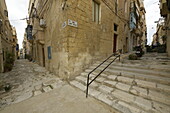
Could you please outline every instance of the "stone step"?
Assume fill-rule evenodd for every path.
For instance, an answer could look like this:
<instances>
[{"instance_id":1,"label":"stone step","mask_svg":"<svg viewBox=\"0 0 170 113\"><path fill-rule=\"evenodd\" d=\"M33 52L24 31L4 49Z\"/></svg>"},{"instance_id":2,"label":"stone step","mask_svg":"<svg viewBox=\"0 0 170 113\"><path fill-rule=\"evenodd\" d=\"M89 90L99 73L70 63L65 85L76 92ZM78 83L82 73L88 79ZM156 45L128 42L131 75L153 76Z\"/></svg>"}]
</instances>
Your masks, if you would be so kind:
<instances>
[{"instance_id":1,"label":"stone step","mask_svg":"<svg viewBox=\"0 0 170 113\"><path fill-rule=\"evenodd\" d=\"M143 110L135 108L136 107L130 106L125 106L118 103L120 101L112 101L114 100L107 98L110 96L106 94L96 90L94 88L90 87L89 90L89 96L91 96L99 100L100 101L101 101L117 110L123 113L145 113ZM73 80L75 81L71 81L70 84L79 89L83 91L84 93L85 89L84 91L85 84L83 87L83 84L79 83L80 82ZM140 111L138 112L133 112L135 111ZM115 100L118 100L116 97Z\"/></svg>"},{"instance_id":2,"label":"stone step","mask_svg":"<svg viewBox=\"0 0 170 113\"><path fill-rule=\"evenodd\" d=\"M143 88L150 89L163 92L170 94L170 86L168 85L155 82L151 81L147 81L132 77L130 78L127 76L121 76L109 74L104 74L108 72L105 72L101 74L96 80L96 81L100 83L103 82L102 79L104 80L104 77L105 78L109 79L106 81L109 82L110 80L110 85L112 81L116 81L113 83L112 84L118 83L116 82L119 82L131 85L136 85ZM81 76L84 76L87 80L87 77L88 73L85 73ZM93 78L99 73L94 73L93 75L92 73L92 78ZM102 76L103 78L101 78ZM91 75L90 76L91 78ZM85 83L86 85L86 82Z\"/></svg>"},{"instance_id":3,"label":"stone step","mask_svg":"<svg viewBox=\"0 0 170 113\"><path fill-rule=\"evenodd\" d=\"M92 96L97 99L113 107L113 108L118 110L124 113L142 113L140 112L147 113L151 113L156 111L157 112L161 111L162 113L166 113L170 111L170 110L167 105L163 104L159 102L154 101L143 98L129 93L121 90L112 88L104 85L102 85L98 87L98 90L92 87L89 88L89 95ZM76 81L72 81L71 84L76 87L83 91L84 92L85 87L86 86ZM154 108L154 106L157 106L157 108Z\"/></svg>"},{"instance_id":4,"label":"stone step","mask_svg":"<svg viewBox=\"0 0 170 113\"><path fill-rule=\"evenodd\" d=\"M145 64L140 63L144 61L137 60L139 61L132 61L126 62L128 61L123 62L125 61L117 62L115 62L111 63L115 66L124 67L132 68L141 69L148 70L152 70L156 72L162 72L165 73L163 72L170 73L170 66L168 65L162 65L158 64L160 65L156 64L158 65L152 64L147 65ZM105 66L111 62L113 60L109 60L102 65L104 66L105 64ZM94 64L92 65L95 67L102 62L98 61Z\"/></svg>"},{"instance_id":5,"label":"stone step","mask_svg":"<svg viewBox=\"0 0 170 113\"><path fill-rule=\"evenodd\" d=\"M105 74L107 72L110 74L118 75L125 76L131 78L139 79L148 81L162 83L160 84L170 85L170 78L157 76L147 75L139 73L131 72L129 72L121 70L117 71L119 70L115 70L108 68L105 70Z\"/></svg>"},{"instance_id":6,"label":"stone step","mask_svg":"<svg viewBox=\"0 0 170 113\"><path fill-rule=\"evenodd\" d=\"M121 64L119 62L119 66L118 63L113 63L115 64L112 64L108 67L111 69L118 70L122 70L130 72L134 72L139 73L148 74L153 76L157 76L168 77L170 78L170 70L168 71L158 70L160 71L156 70L158 71L151 69L147 68L149 67L145 68L142 68L146 66L141 67L143 66L135 66L137 65L133 66L135 65L131 66L126 64L127 65ZM99 67L99 69L102 68L104 69L108 64L109 63L107 63L103 64L103 65ZM95 64L89 68L91 69L91 70L95 68L96 66L96 64Z\"/></svg>"},{"instance_id":7,"label":"stone step","mask_svg":"<svg viewBox=\"0 0 170 113\"><path fill-rule=\"evenodd\" d=\"M170 78L170 73L166 72L151 70L145 69L131 68L127 67L123 67L119 66L111 65L110 68L116 70L121 70L130 72L134 72L144 74L148 74L153 76L157 76L166 77Z\"/></svg>"},{"instance_id":8,"label":"stone step","mask_svg":"<svg viewBox=\"0 0 170 113\"><path fill-rule=\"evenodd\" d=\"M166 65L146 65L139 63L133 64L135 63L131 63L117 62L113 62L112 64L116 66L120 66L132 68L143 69L149 70L153 70L157 72L161 71L162 72L170 72L170 66Z\"/></svg>"},{"instance_id":9,"label":"stone step","mask_svg":"<svg viewBox=\"0 0 170 113\"><path fill-rule=\"evenodd\" d=\"M111 75L110 75L106 77L108 78L100 77L99 77L95 80L96 82L93 83L89 86L95 88L96 88L100 91L104 93L104 92L109 94L110 93L113 91L113 88L119 89L129 93L129 92L135 95L140 96L144 98L151 99L155 101L163 103L169 105L170 103L170 97L169 95L170 93L160 92L162 90L159 90L156 87L156 83L154 86L152 82L149 82L138 80L128 80L128 78L119 76ZM86 77L84 76L78 76L80 77L76 77L76 81L77 80L83 84L86 85ZM131 82L132 83L131 84L126 84L121 82L122 79L125 78L126 83L127 81ZM155 89L153 88L157 89L157 91L152 90L152 88ZM135 81L136 81L136 84L133 84L132 82ZM153 87L150 89L146 86ZM99 83L97 85L96 81L97 82ZM139 86L136 85L140 84L139 85ZM145 85L145 89L144 87ZM117 80L119 81L116 81ZM156 95L158 96L155 96Z\"/></svg>"}]
</instances>

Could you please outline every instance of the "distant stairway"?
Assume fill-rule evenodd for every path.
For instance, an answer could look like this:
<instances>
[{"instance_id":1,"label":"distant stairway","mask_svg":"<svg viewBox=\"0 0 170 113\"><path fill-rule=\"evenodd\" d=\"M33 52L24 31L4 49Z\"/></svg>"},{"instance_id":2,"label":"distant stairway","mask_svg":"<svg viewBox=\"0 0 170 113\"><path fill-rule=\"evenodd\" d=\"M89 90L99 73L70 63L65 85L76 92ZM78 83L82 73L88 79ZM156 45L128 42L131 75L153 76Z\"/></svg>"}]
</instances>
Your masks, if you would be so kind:
<instances>
[{"instance_id":1,"label":"distant stairway","mask_svg":"<svg viewBox=\"0 0 170 113\"><path fill-rule=\"evenodd\" d=\"M132 61L126 60L122 62L115 62L108 67L89 87L89 96L91 96L99 100L112 107L121 113L170 113L170 65L159 64L160 61L156 60L153 62L158 62L159 65L153 64L149 64L149 60L144 60ZM76 77L75 80L71 81L70 84L78 88L84 92L86 92L86 87L87 77L88 73L96 67L100 62L96 62L98 63L93 64L90 68L85 70L85 72L81 73L81 75ZM91 80L112 60L109 60L106 62L90 75L90 80ZM114 59L116 57L112 56L114 57L110 59ZM146 64L146 66L144 62L148 62ZM166 61L169 62L170 64L170 61Z\"/></svg>"}]
</instances>

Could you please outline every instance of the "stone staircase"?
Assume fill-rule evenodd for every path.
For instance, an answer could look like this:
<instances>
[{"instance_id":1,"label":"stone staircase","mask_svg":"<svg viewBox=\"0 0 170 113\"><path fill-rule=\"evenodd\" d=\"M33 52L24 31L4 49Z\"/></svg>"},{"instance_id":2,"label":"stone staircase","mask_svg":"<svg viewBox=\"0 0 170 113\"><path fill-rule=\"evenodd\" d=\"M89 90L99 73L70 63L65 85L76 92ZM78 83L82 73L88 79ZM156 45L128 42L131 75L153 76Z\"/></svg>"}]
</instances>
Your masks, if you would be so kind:
<instances>
[{"instance_id":1,"label":"stone staircase","mask_svg":"<svg viewBox=\"0 0 170 113\"><path fill-rule=\"evenodd\" d=\"M89 96L91 96L101 101L117 110L118 112L123 113L170 113L170 60L163 60L143 59L145 60L140 60L134 61L124 60L120 62L115 62L104 71L89 87ZM78 88L84 92L86 92L86 85L87 77L88 73L96 67L101 62L97 62L83 72L72 81L69 83L73 86ZM103 65L90 75L90 80L91 80L112 60L110 60L103 64ZM110 59L114 59L114 56L113 58Z\"/></svg>"}]
</instances>

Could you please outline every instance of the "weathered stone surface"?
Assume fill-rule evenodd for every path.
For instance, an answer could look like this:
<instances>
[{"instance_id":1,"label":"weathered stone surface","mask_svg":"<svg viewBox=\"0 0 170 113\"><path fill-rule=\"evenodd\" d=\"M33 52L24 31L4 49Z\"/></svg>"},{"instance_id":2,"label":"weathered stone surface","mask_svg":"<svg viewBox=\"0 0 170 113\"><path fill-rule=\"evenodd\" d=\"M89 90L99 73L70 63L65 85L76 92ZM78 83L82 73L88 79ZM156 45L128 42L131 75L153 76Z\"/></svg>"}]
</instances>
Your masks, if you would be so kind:
<instances>
[{"instance_id":1,"label":"weathered stone surface","mask_svg":"<svg viewBox=\"0 0 170 113\"><path fill-rule=\"evenodd\" d=\"M116 102L113 102L112 105L112 107L123 113L132 113L128 108Z\"/></svg>"},{"instance_id":2,"label":"weathered stone surface","mask_svg":"<svg viewBox=\"0 0 170 113\"><path fill-rule=\"evenodd\" d=\"M50 84L51 88L54 89L62 86L62 83L54 83Z\"/></svg>"},{"instance_id":3,"label":"weathered stone surface","mask_svg":"<svg viewBox=\"0 0 170 113\"><path fill-rule=\"evenodd\" d=\"M119 81L132 84L132 83L134 79L126 77L120 76L118 76L117 79Z\"/></svg>"},{"instance_id":4,"label":"weathered stone surface","mask_svg":"<svg viewBox=\"0 0 170 113\"><path fill-rule=\"evenodd\" d=\"M161 84L157 84L157 88L159 88L159 89L170 93L170 86Z\"/></svg>"},{"instance_id":5,"label":"weathered stone surface","mask_svg":"<svg viewBox=\"0 0 170 113\"><path fill-rule=\"evenodd\" d=\"M115 75L109 75L108 78L112 80L116 80L117 76Z\"/></svg>"},{"instance_id":6,"label":"weathered stone surface","mask_svg":"<svg viewBox=\"0 0 170 113\"><path fill-rule=\"evenodd\" d=\"M43 93L40 91L34 91L34 96L41 94Z\"/></svg>"},{"instance_id":7,"label":"weathered stone surface","mask_svg":"<svg viewBox=\"0 0 170 113\"><path fill-rule=\"evenodd\" d=\"M152 102L150 100L146 100L146 99L140 97L136 97L134 103L135 103L139 106L146 110L151 110L152 108Z\"/></svg>"},{"instance_id":8,"label":"weathered stone surface","mask_svg":"<svg viewBox=\"0 0 170 113\"><path fill-rule=\"evenodd\" d=\"M78 76L77 78L76 76L76 80L83 81L81 82L86 83L87 80L88 79L82 76Z\"/></svg>"},{"instance_id":9,"label":"weathered stone surface","mask_svg":"<svg viewBox=\"0 0 170 113\"><path fill-rule=\"evenodd\" d=\"M112 87L116 87L114 86L118 83L115 81L107 80L103 82L107 84L108 84Z\"/></svg>"},{"instance_id":10,"label":"weathered stone surface","mask_svg":"<svg viewBox=\"0 0 170 113\"><path fill-rule=\"evenodd\" d=\"M113 96L121 100L128 102L132 102L133 103L135 99L135 96L126 92L119 90L117 90L117 89L113 91L112 94Z\"/></svg>"},{"instance_id":11,"label":"weathered stone surface","mask_svg":"<svg viewBox=\"0 0 170 113\"><path fill-rule=\"evenodd\" d=\"M48 85L58 82L54 79L52 79L52 80L44 82L43 81L43 86L50 86Z\"/></svg>"},{"instance_id":12,"label":"weathered stone surface","mask_svg":"<svg viewBox=\"0 0 170 113\"><path fill-rule=\"evenodd\" d=\"M89 92L88 90L89 95L93 96L95 98L99 97L98 96L101 92L94 89L89 88Z\"/></svg>"},{"instance_id":13,"label":"weathered stone surface","mask_svg":"<svg viewBox=\"0 0 170 113\"><path fill-rule=\"evenodd\" d=\"M111 106L112 106L112 102L113 103L109 98L108 100L108 96L105 94L102 93L98 95L97 98L99 100Z\"/></svg>"},{"instance_id":14,"label":"weathered stone surface","mask_svg":"<svg viewBox=\"0 0 170 113\"><path fill-rule=\"evenodd\" d=\"M153 100L166 104L170 106L170 95L166 94L162 94L161 92L158 92L150 90L149 93L149 95L148 96Z\"/></svg>"},{"instance_id":15,"label":"weathered stone surface","mask_svg":"<svg viewBox=\"0 0 170 113\"><path fill-rule=\"evenodd\" d=\"M117 103L129 109L131 113L141 113L142 111L142 110L137 108L132 105L131 105L128 103L122 102L124 101L120 101Z\"/></svg>"},{"instance_id":16,"label":"weathered stone surface","mask_svg":"<svg viewBox=\"0 0 170 113\"><path fill-rule=\"evenodd\" d=\"M124 84L122 83L118 83L117 85L116 83L116 88L121 89L119 90L129 91L129 90L131 86L129 85Z\"/></svg>"},{"instance_id":17,"label":"weathered stone surface","mask_svg":"<svg viewBox=\"0 0 170 113\"><path fill-rule=\"evenodd\" d=\"M130 92L136 95L138 95L146 97L148 96L148 92L147 89L142 88L135 86L133 86L130 90Z\"/></svg>"},{"instance_id":18,"label":"weathered stone surface","mask_svg":"<svg viewBox=\"0 0 170 113\"><path fill-rule=\"evenodd\" d=\"M50 86L45 86L47 87L43 87L42 89L44 92L48 92L52 90Z\"/></svg>"},{"instance_id":19,"label":"weathered stone surface","mask_svg":"<svg viewBox=\"0 0 170 113\"><path fill-rule=\"evenodd\" d=\"M113 88L103 85L101 85L101 87L100 85L98 89L102 92L105 93L111 93L113 90Z\"/></svg>"},{"instance_id":20,"label":"weathered stone surface","mask_svg":"<svg viewBox=\"0 0 170 113\"><path fill-rule=\"evenodd\" d=\"M90 84L90 88L91 87L95 88L99 86L99 83L98 83L94 81Z\"/></svg>"},{"instance_id":21,"label":"weathered stone surface","mask_svg":"<svg viewBox=\"0 0 170 113\"><path fill-rule=\"evenodd\" d=\"M42 88L42 84L38 85L34 87L36 91L37 90L40 90Z\"/></svg>"},{"instance_id":22,"label":"weathered stone surface","mask_svg":"<svg viewBox=\"0 0 170 113\"><path fill-rule=\"evenodd\" d=\"M106 79L102 77L98 77L97 79L96 77L96 81L100 82L101 83Z\"/></svg>"},{"instance_id":23,"label":"weathered stone surface","mask_svg":"<svg viewBox=\"0 0 170 113\"><path fill-rule=\"evenodd\" d=\"M85 86L77 81L71 81L70 84L78 88L83 91L87 90L86 89L86 86Z\"/></svg>"},{"instance_id":24,"label":"weathered stone surface","mask_svg":"<svg viewBox=\"0 0 170 113\"><path fill-rule=\"evenodd\" d=\"M156 84L157 83L151 82L140 80L139 81L138 79L134 81L136 82L138 86L149 88L156 88Z\"/></svg>"},{"instance_id":25,"label":"weathered stone surface","mask_svg":"<svg viewBox=\"0 0 170 113\"><path fill-rule=\"evenodd\" d=\"M167 105L161 103L155 102L153 102L153 108L154 108L158 111L162 113L170 113L170 107Z\"/></svg>"}]
</instances>

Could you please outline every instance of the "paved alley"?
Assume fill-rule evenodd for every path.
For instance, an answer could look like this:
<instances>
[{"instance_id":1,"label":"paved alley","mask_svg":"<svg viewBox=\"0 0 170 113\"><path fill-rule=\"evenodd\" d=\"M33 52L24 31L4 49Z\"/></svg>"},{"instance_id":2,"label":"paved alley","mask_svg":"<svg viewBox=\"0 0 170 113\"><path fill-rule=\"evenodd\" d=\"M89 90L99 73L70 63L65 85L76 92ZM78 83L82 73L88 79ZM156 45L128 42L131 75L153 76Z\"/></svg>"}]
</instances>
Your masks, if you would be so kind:
<instances>
[{"instance_id":1,"label":"paved alley","mask_svg":"<svg viewBox=\"0 0 170 113\"><path fill-rule=\"evenodd\" d=\"M76 88L71 87L68 83L64 82L58 78L54 75L50 73L44 68L34 63L30 62L26 60L17 60L14 67L12 71L7 73L1 73L0 78L1 87L0 96L0 113L10 113L12 110L12 113L81 113L94 113L94 111L97 113L114 113L113 109L102 103L94 99L90 98L86 99L85 94ZM5 87L2 85L8 85L12 86L10 90L6 92L3 87Z\"/></svg>"},{"instance_id":2,"label":"paved alley","mask_svg":"<svg viewBox=\"0 0 170 113\"><path fill-rule=\"evenodd\" d=\"M41 67L34 63L30 62L26 60L17 60L15 63L15 64L12 71L5 73L1 73L0 76L0 83L1 87L0 94L0 108L13 103L17 103L23 100L27 99L31 97L43 93L41 92L46 92L50 90L55 87L57 87L57 83L63 84L60 82L63 82L62 81L58 79L54 75L49 73L44 67ZM8 91L5 91L5 86L9 86L8 85L12 88Z\"/></svg>"}]
</instances>

